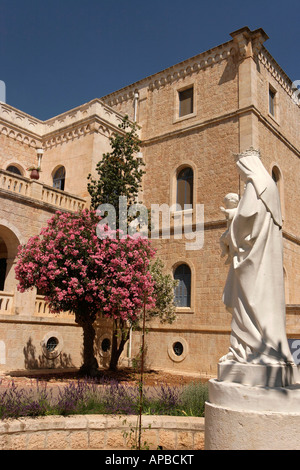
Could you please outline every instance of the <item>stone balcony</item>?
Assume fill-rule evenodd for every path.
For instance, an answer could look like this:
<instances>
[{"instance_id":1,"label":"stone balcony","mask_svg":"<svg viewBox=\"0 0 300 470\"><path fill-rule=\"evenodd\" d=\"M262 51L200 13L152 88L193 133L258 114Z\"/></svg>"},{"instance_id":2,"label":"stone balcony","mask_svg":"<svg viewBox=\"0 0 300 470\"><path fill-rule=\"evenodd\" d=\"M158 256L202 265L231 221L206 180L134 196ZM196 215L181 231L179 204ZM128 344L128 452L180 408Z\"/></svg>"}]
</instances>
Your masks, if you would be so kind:
<instances>
[{"instance_id":1,"label":"stone balcony","mask_svg":"<svg viewBox=\"0 0 300 470\"><path fill-rule=\"evenodd\" d=\"M11 293L0 291L0 314L11 314L13 311L14 297L14 293Z\"/></svg>"},{"instance_id":2,"label":"stone balcony","mask_svg":"<svg viewBox=\"0 0 300 470\"><path fill-rule=\"evenodd\" d=\"M53 210L73 211L75 212L84 208L86 205L85 199L79 197L54 188L41 182L10 173L2 169L0 171L0 197L2 196L11 197L19 199L24 199L30 202L49 207Z\"/></svg>"},{"instance_id":3,"label":"stone balcony","mask_svg":"<svg viewBox=\"0 0 300 470\"><path fill-rule=\"evenodd\" d=\"M62 312L59 314L54 314L50 312L49 306L45 299L43 295L37 295L32 291L29 295L31 299L31 304L33 308L33 312L29 308L30 316L33 320L35 316L36 317L41 317L53 319L59 315L60 318L69 319L73 319L73 314L70 312ZM20 302L19 301L17 292L10 292L0 291L0 316L13 316L19 313L17 307ZM24 318L24 312L21 313L23 320ZM22 294L23 296L27 294Z\"/></svg>"}]
</instances>

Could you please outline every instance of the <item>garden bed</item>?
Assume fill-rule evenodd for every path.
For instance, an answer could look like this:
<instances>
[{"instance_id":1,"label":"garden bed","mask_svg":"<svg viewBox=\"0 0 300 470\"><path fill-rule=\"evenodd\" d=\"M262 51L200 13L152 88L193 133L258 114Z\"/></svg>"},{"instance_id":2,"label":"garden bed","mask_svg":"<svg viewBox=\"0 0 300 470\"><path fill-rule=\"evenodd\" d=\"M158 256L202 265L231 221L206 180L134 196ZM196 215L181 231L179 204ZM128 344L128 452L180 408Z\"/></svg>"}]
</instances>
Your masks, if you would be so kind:
<instances>
[{"instance_id":1,"label":"garden bed","mask_svg":"<svg viewBox=\"0 0 300 470\"><path fill-rule=\"evenodd\" d=\"M140 376L132 371L123 370L116 374L105 373L96 379L79 378L75 371L69 374L39 375L13 378L5 377L0 380L0 419L32 416L90 414L122 414L133 415L138 413L153 415L191 416L200 417L204 415L204 403L208 396L207 385L200 380L194 381L190 376L181 382L177 376L176 385L167 383L167 376L163 374L163 381L160 373L149 372L144 374L142 401L141 400Z\"/></svg>"}]
</instances>

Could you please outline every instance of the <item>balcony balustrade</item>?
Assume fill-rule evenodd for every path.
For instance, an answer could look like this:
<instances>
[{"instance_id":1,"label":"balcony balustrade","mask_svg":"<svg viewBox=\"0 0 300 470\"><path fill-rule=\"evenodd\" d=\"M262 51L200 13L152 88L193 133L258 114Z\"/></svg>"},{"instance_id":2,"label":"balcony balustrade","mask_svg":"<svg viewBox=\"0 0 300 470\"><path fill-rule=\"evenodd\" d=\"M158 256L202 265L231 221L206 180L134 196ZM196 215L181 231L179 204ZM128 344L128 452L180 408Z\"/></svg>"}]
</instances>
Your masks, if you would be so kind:
<instances>
[{"instance_id":1,"label":"balcony balustrade","mask_svg":"<svg viewBox=\"0 0 300 470\"><path fill-rule=\"evenodd\" d=\"M11 173L1 169L0 172L0 195L2 190L9 193L13 193L14 195L40 201L41 202L55 207L57 210L78 211L82 209L86 206L86 201L79 197L57 189L40 182Z\"/></svg>"},{"instance_id":2,"label":"balcony balustrade","mask_svg":"<svg viewBox=\"0 0 300 470\"><path fill-rule=\"evenodd\" d=\"M0 314L11 314L12 312L13 307L14 295L13 293L3 292L5 291L0 291Z\"/></svg>"}]
</instances>

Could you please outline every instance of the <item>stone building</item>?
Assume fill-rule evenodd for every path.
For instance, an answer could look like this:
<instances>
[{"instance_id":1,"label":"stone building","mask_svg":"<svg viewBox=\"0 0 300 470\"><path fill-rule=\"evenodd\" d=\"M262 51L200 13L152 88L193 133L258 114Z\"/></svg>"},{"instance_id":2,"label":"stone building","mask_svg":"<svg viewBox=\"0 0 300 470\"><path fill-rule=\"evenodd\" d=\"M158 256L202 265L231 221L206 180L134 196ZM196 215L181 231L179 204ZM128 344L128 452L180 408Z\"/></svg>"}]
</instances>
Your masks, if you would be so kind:
<instances>
[{"instance_id":1,"label":"stone building","mask_svg":"<svg viewBox=\"0 0 300 470\"><path fill-rule=\"evenodd\" d=\"M41 121L4 103L0 105L0 369L5 370L44 367L77 367L81 364L82 330L75 324L71 314L50 315L43 297L34 291L22 294L17 293L13 267L18 246L40 230L57 209L76 210L89 204L87 189L87 175L94 172L96 164L104 152L110 151L109 139L125 114L140 125L141 151L146 167L142 195L145 206L157 205L190 204L185 211L173 210L170 219L170 238L164 238L161 233L153 242L168 271L180 282L175 294L178 307L176 321L170 326L152 320L146 337L147 349L146 358L148 367L214 375L219 357L227 352L230 332L230 317L221 301L228 268L220 256L219 239L227 225L220 208L227 193L243 191L232 155L252 147L260 150L263 163L277 183L281 199L283 218L284 266L287 312L287 332L289 338L299 338L300 270L300 193L298 183L300 172L299 102L294 98L291 80L263 45L268 37L262 29L251 31L246 27L232 33L229 41L106 96L92 101L46 121ZM204 207L203 239L197 249L192 248L192 240L177 236L177 230L186 219L195 231L197 223L197 206ZM100 361L105 365L109 353L106 349L110 335L109 322L100 321L96 346ZM128 364L139 348L140 336L135 332L123 357L123 364ZM42 169L39 180L30 179L28 168L40 160Z\"/></svg>"}]
</instances>

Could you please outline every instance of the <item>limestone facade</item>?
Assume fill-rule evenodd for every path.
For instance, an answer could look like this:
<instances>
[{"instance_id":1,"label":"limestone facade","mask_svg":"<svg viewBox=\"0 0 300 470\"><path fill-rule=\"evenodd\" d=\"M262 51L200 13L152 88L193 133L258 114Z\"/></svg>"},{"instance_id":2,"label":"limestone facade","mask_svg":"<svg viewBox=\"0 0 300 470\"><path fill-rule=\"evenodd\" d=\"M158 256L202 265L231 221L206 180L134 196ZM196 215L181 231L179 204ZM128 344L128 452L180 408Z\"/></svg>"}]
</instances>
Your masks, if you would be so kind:
<instances>
[{"instance_id":1,"label":"limestone facade","mask_svg":"<svg viewBox=\"0 0 300 470\"><path fill-rule=\"evenodd\" d=\"M261 29L251 31L246 27L232 33L229 41L102 98L97 99L43 122L5 104L0 104L0 253L8 260L4 291L0 292L0 369L29 368L28 355L34 367L67 365L78 366L81 360L81 331L74 323L71 315L63 314L58 317L49 315L42 297L33 292L17 294L13 273L13 264L18 244L37 234L55 209L75 210L88 204L87 175L94 172L96 164L104 152L110 151L109 138L125 113L139 124L142 155L146 165L142 196L146 206L176 203L178 176L182 169L191 168L193 176L192 193L193 207L183 215L190 216L195 230L197 204L204 206L204 243L199 250L187 249L187 240L176 237L173 228L178 212L171 217L171 236L167 240L161 236L153 241L168 272L173 273L182 263L190 269L189 299L184 306L178 307L176 321L171 325L163 325L156 321L151 322L146 338L147 348L146 358L148 367L215 375L218 358L227 352L230 332L230 317L221 301L228 268L220 257L219 238L227 226L220 209L225 195L230 192L242 193L243 189L236 170L233 155L252 146L260 149L263 162L278 183L284 219L283 231L287 313L287 330L289 338L300 338L298 315L300 270L300 195L298 182L300 174L300 115L299 104L292 99L292 82L263 45L268 35ZM62 347L55 361L47 359L42 346L50 333L59 338ZM38 181L30 180L27 167L37 163L37 148L43 148L42 172ZM139 349L140 337L134 334L122 362L126 365ZM65 169L65 190L53 188L54 174L62 165ZM109 323L100 321L97 347L102 362L105 356L101 352L101 338L110 334ZM21 176L6 171L9 165L18 166ZM193 99L187 103L188 111L182 112L184 99L187 94Z\"/></svg>"}]
</instances>

